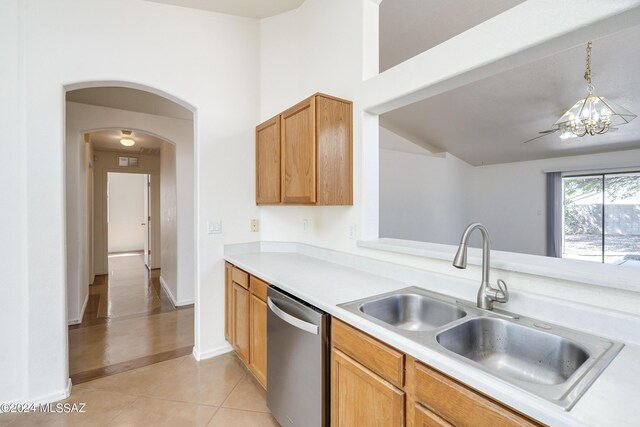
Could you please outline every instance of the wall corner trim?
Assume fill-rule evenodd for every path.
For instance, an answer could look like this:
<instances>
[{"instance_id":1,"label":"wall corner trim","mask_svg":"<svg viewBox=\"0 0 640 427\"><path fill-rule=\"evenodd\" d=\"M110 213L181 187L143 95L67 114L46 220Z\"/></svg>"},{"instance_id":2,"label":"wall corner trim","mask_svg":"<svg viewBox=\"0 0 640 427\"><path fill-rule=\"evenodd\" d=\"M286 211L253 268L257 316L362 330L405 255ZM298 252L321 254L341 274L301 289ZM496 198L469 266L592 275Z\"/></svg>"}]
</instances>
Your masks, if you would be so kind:
<instances>
[{"instance_id":1,"label":"wall corner trim","mask_svg":"<svg viewBox=\"0 0 640 427\"><path fill-rule=\"evenodd\" d=\"M214 349L203 351L201 351L196 347L194 345L192 354L195 360L199 361L215 357L224 354L231 352L233 349L230 344L226 344L222 346Z\"/></svg>"}]
</instances>

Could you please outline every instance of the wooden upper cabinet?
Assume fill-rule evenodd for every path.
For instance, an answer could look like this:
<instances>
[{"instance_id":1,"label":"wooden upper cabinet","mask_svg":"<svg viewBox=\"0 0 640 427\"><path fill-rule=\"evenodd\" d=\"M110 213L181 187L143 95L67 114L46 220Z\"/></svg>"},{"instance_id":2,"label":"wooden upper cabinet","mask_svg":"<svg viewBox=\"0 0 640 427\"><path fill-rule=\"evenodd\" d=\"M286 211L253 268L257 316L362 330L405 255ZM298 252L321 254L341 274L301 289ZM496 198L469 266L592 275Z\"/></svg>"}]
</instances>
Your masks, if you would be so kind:
<instances>
[{"instance_id":1,"label":"wooden upper cabinet","mask_svg":"<svg viewBox=\"0 0 640 427\"><path fill-rule=\"evenodd\" d=\"M281 202L281 157L280 134L280 116L277 116L256 127L256 204L277 204Z\"/></svg>"},{"instance_id":2,"label":"wooden upper cabinet","mask_svg":"<svg viewBox=\"0 0 640 427\"><path fill-rule=\"evenodd\" d=\"M316 153L315 124L315 98L310 98L285 111L282 115L281 145L282 149L282 199L284 203L292 203L311 204L316 202Z\"/></svg>"},{"instance_id":3,"label":"wooden upper cabinet","mask_svg":"<svg viewBox=\"0 0 640 427\"><path fill-rule=\"evenodd\" d=\"M352 205L352 102L322 94L315 94L285 111L278 116L256 127L256 204ZM279 129L279 140L275 141L276 129ZM274 158L279 151L279 164Z\"/></svg>"}]
</instances>

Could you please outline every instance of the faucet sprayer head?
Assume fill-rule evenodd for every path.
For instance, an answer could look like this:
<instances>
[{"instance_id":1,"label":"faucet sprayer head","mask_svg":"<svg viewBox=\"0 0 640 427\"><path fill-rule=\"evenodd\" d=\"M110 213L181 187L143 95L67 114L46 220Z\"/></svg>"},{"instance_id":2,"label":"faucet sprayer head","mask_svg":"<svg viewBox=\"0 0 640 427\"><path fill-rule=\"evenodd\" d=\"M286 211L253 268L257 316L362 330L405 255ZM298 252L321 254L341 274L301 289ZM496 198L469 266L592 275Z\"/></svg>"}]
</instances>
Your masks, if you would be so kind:
<instances>
[{"instance_id":1,"label":"faucet sprayer head","mask_svg":"<svg viewBox=\"0 0 640 427\"><path fill-rule=\"evenodd\" d=\"M454 258L453 262L453 266L460 269L465 269L467 265L467 244L465 243L461 243Z\"/></svg>"}]
</instances>

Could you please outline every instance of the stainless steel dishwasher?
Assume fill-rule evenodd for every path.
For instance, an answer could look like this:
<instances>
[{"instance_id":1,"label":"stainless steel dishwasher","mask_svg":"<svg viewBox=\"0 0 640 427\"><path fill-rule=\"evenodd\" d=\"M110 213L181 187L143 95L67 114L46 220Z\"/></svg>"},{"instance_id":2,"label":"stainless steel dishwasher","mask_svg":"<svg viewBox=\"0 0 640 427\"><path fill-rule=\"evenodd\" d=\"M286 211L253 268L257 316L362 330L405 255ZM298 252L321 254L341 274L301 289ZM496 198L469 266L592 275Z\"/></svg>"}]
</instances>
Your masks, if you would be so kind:
<instances>
[{"instance_id":1,"label":"stainless steel dishwasher","mask_svg":"<svg viewBox=\"0 0 640 427\"><path fill-rule=\"evenodd\" d=\"M322 311L271 286L268 290L267 303L268 307L267 322L267 406L282 427L324 427L329 425L329 405L328 322L329 316Z\"/></svg>"}]
</instances>

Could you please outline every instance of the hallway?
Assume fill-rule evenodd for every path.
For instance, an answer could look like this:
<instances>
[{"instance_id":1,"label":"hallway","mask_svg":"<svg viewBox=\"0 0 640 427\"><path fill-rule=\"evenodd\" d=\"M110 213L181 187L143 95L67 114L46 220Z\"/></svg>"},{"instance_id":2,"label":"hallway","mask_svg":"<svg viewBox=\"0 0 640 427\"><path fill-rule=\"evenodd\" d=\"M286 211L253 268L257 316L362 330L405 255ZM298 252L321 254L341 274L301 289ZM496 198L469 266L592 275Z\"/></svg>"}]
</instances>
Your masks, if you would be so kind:
<instances>
[{"instance_id":1,"label":"hallway","mask_svg":"<svg viewBox=\"0 0 640 427\"><path fill-rule=\"evenodd\" d=\"M109 254L109 275L97 276L94 284L90 286L89 297L82 324L69 326L69 373L74 385L121 372L186 355L192 352L194 335L193 324L194 309L192 305L175 309L168 297L161 289L158 270L149 271L144 265L142 252Z\"/></svg>"}]
</instances>

